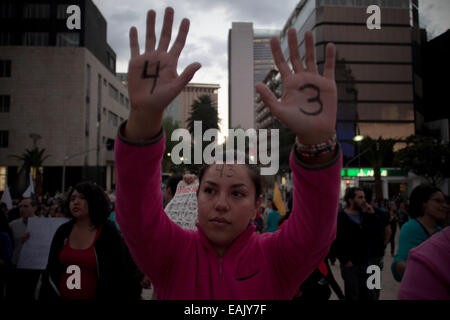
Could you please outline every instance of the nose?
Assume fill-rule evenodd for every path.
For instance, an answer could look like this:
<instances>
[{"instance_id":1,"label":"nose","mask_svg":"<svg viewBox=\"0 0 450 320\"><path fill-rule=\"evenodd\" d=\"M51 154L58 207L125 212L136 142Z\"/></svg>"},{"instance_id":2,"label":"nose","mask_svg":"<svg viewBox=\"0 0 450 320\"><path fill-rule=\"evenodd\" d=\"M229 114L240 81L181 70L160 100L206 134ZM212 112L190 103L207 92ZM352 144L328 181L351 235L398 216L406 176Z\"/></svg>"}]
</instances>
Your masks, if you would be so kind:
<instances>
[{"instance_id":1,"label":"nose","mask_svg":"<svg viewBox=\"0 0 450 320\"><path fill-rule=\"evenodd\" d=\"M220 211L225 212L229 210L229 207L226 194L225 192L220 192L218 195L217 199L216 197L216 202L214 207L216 211Z\"/></svg>"}]
</instances>

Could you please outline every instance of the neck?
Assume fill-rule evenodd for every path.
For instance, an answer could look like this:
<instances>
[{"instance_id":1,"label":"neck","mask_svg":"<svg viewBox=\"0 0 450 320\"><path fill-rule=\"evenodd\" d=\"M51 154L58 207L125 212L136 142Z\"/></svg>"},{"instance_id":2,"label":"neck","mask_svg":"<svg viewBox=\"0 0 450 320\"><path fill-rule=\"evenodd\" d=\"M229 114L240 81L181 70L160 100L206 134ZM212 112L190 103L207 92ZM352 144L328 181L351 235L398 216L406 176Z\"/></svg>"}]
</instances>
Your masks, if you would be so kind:
<instances>
[{"instance_id":1,"label":"neck","mask_svg":"<svg viewBox=\"0 0 450 320\"><path fill-rule=\"evenodd\" d=\"M344 209L347 213L352 214L360 214L360 211L355 209L354 207L349 207Z\"/></svg>"},{"instance_id":2,"label":"neck","mask_svg":"<svg viewBox=\"0 0 450 320\"><path fill-rule=\"evenodd\" d=\"M435 227L436 227L436 223L435 220L434 220L427 215L423 215L425 216L418 217L417 220L419 221L433 233L434 233Z\"/></svg>"},{"instance_id":3,"label":"neck","mask_svg":"<svg viewBox=\"0 0 450 320\"><path fill-rule=\"evenodd\" d=\"M85 217L87 218L78 218L75 224L76 227L82 229L84 229L95 230L96 228L92 223L89 217Z\"/></svg>"}]
</instances>

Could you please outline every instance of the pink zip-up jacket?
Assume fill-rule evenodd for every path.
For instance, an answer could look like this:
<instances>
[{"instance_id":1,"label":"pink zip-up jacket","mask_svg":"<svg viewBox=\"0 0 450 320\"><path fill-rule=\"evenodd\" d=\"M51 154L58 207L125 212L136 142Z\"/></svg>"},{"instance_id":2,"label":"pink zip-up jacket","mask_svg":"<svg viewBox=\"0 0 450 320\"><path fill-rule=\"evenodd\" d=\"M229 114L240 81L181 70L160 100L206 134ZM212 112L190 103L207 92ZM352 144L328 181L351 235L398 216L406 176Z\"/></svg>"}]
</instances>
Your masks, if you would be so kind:
<instances>
[{"instance_id":1,"label":"pink zip-up jacket","mask_svg":"<svg viewBox=\"0 0 450 320\"><path fill-rule=\"evenodd\" d=\"M291 153L290 162L293 174L294 194L292 214L281 230L274 233L259 234L254 231L255 227L251 225L234 242L222 258L217 254L197 224L198 231L190 231L182 229L169 219L163 209L161 186L161 163L165 146L165 140L162 131L159 137L146 143L134 143L123 137L120 132L115 144L116 175L116 215L118 223L134 260L140 268L151 280L158 299L186 300L205 299L237 300L244 299L255 300L292 299L298 287L325 258L336 235L336 228L342 159L340 150L333 161L319 168L308 168Z\"/></svg>"}]
</instances>

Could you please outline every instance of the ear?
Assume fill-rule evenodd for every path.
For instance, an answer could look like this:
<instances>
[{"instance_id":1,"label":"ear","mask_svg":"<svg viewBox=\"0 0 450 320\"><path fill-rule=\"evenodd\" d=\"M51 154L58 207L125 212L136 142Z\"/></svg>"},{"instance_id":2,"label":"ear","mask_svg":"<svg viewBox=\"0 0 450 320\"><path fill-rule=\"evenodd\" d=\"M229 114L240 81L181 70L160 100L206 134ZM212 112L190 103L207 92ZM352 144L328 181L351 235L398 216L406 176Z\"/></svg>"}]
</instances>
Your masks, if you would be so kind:
<instances>
[{"instance_id":1,"label":"ear","mask_svg":"<svg viewBox=\"0 0 450 320\"><path fill-rule=\"evenodd\" d=\"M262 197L261 195L255 203L255 208L252 215L251 219L252 221L255 220L257 212L261 205L262 201Z\"/></svg>"}]
</instances>

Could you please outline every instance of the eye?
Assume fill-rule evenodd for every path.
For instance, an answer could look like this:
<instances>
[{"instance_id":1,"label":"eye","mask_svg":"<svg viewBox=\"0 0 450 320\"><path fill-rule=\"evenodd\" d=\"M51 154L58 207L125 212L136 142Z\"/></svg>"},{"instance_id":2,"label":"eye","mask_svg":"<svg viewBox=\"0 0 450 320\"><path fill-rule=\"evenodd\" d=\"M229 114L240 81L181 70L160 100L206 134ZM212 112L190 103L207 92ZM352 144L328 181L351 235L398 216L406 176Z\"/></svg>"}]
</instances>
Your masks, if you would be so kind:
<instances>
[{"instance_id":1,"label":"eye","mask_svg":"<svg viewBox=\"0 0 450 320\"><path fill-rule=\"evenodd\" d=\"M239 197L240 198L245 197L245 194L243 192L237 191L232 191L232 195L235 197Z\"/></svg>"},{"instance_id":2,"label":"eye","mask_svg":"<svg viewBox=\"0 0 450 320\"><path fill-rule=\"evenodd\" d=\"M215 192L215 190L213 188L207 187L204 189L204 192L210 194L214 194Z\"/></svg>"}]
</instances>

